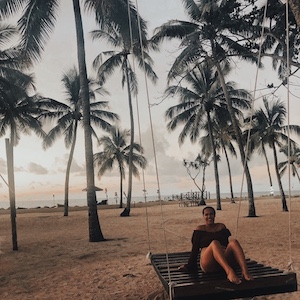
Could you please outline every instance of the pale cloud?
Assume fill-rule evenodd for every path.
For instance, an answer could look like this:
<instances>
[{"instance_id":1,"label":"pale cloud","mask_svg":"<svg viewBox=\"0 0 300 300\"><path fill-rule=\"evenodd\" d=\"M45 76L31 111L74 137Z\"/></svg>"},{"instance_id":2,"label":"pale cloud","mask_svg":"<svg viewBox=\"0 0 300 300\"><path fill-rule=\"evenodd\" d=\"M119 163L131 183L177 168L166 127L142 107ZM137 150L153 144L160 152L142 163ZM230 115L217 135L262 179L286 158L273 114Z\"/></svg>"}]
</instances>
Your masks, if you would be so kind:
<instances>
[{"instance_id":1,"label":"pale cloud","mask_svg":"<svg viewBox=\"0 0 300 300\"><path fill-rule=\"evenodd\" d=\"M69 154L65 154L61 157L55 157L54 162L55 166L58 166L56 170L61 173L65 173L66 171L68 161L69 157ZM81 175L85 175L85 166L82 164L78 163L76 159L74 158L73 158L70 172L73 173L78 173L78 175L83 174Z\"/></svg>"},{"instance_id":2,"label":"pale cloud","mask_svg":"<svg viewBox=\"0 0 300 300\"><path fill-rule=\"evenodd\" d=\"M31 161L28 165L28 171L31 173L39 175L43 175L48 174L48 170L42 166L32 162Z\"/></svg>"}]
</instances>

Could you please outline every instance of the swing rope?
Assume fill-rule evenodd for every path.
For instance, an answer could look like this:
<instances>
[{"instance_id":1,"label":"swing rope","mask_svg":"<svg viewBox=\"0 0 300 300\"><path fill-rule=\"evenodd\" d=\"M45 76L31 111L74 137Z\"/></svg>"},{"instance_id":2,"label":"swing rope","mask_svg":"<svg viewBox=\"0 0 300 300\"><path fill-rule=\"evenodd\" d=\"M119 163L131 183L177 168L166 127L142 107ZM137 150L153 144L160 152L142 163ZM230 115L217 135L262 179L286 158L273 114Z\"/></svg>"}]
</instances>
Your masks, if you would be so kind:
<instances>
[{"instance_id":1,"label":"swing rope","mask_svg":"<svg viewBox=\"0 0 300 300\"><path fill-rule=\"evenodd\" d=\"M243 165L243 169L241 186L240 195L238 203L239 203L238 207L238 211L236 221L235 232L235 236L237 239L238 232L238 228L240 216L241 205L243 189L244 185L245 171L247 159L249 151L250 134L251 132L249 127L247 135L247 139L245 153L245 160ZM260 38L258 58L258 65L256 69L256 70L253 93L253 100L251 104L250 125L252 122L252 117L254 113L254 105L256 94L257 87L259 66L261 62L262 50L262 43L264 35L264 30L265 32L264 26L262 26L261 34ZM266 17L268 1L265 5L264 11L263 22L262 24L264 24Z\"/></svg>"},{"instance_id":2,"label":"swing rope","mask_svg":"<svg viewBox=\"0 0 300 300\"><path fill-rule=\"evenodd\" d=\"M137 21L139 34L139 39L142 58L144 74L144 78L146 94L149 118L150 124L151 138L154 157L156 175L158 199L160 204L161 216L161 225L163 230L164 236L164 241L166 253L167 266L168 270L169 284L169 295L171 300L173 297L173 288L174 284L171 281L171 275L169 263L168 248L165 226L164 215L162 206L162 201L161 197L159 176L158 169L157 156L154 135L152 116L150 106L150 98L149 93L148 80L146 74L146 70L145 59L143 50L143 46L141 30L141 22L140 18L139 11L138 1L136 0ZM148 242L149 250L147 256L148 258L151 252L150 243L149 224L148 217L147 204L146 207L147 230L148 238ZM146 203L146 195L145 180L144 171L143 174L144 197ZM130 13L130 9L129 0L127 2L128 8L128 12L129 22L131 23ZM130 24L129 28L131 31L131 48L133 45L132 30L132 26ZM138 116L138 121L140 140L141 142L140 120ZM137 114L139 117L139 109ZM138 104L137 107L138 110Z\"/></svg>"},{"instance_id":3,"label":"swing rope","mask_svg":"<svg viewBox=\"0 0 300 300\"><path fill-rule=\"evenodd\" d=\"M291 191L291 167L289 162L290 160L290 97L290 83L289 78L290 74L289 37L289 1L287 0L285 5L286 15L286 51L287 55L286 62L287 100L287 118L288 124L287 128L288 144L288 188L289 208L290 206L288 217L288 239L289 257L289 261L287 267L288 271L293 271L292 248L292 238L291 240L292 232L292 227L291 212L292 208ZM259 52L258 59L258 65L256 71L255 82L253 94L253 99L251 107L251 111L254 112L254 103L257 99L256 98L256 94L258 77L258 73L259 65L261 61L262 53L262 43L264 35L264 23L266 19L266 14L267 12L268 0L264 8L264 12L260 42ZM242 177L242 185L240 195L238 211L237 215L235 233L235 237L237 237L238 231L238 227L240 216L241 203L243 186L244 181L245 167L244 163L244 171ZM249 128L247 136L246 150L245 152L247 158L249 150L248 147L250 139L250 130ZM251 124L253 112L250 118L250 122Z\"/></svg>"},{"instance_id":4,"label":"swing rope","mask_svg":"<svg viewBox=\"0 0 300 300\"><path fill-rule=\"evenodd\" d=\"M290 74L290 59L289 50L290 52L289 43L289 2L290 1L286 0L286 7L285 5L286 11L286 46L287 60L286 64L287 71L286 69L287 91L287 110L288 126L287 130L288 136L288 184L289 184L288 188L289 194L288 193L289 201L289 208L290 206L289 213L288 223L289 233L289 256L288 271L293 270L292 253L292 243L291 239L292 231L291 233L292 228L291 223L291 207L292 203L291 198L291 181L290 154L290 102L290 82L289 78Z\"/></svg>"},{"instance_id":5,"label":"swing rope","mask_svg":"<svg viewBox=\"0 0 300 300\"><path fill-rule=\"evenodd\" d=\"M157 157L155 144L154 139L154 135L152 118L149 93L148 83L146 75L145 59L143 51L142 38L138 4L138 0L136 0L136 5L138 24L139 35L142 58L144 71L144 77L148 108L148 112L150 123L151 137L154 156L156 174L158 199L160 203L161 215L161 223L164 235L165 246L166 250L166 261L168 270L169 286L169 295L171 300L173 297L173 291L174 283L171 282L170 267L169 265L168 250L166 234L167 231L165 227L164 215L162 207L162 202L160 190L160 184L158 170ZM262 27L261 37L261 41L259 49L258 62L258 66L256 71L255 82L255 86L253 94L253 100L251 106L252 113L254 110L254 103L256 95L258 76L258 71L259 65L261 61L262 51L262 40L264 36L264 23ZM244 165L244 171L242 177L242 182L241 191L238 210L238 214L236 224L235 234L237 237L241 205L242 193L244 182L245 169L246 165L246 159ZM290 66L289 59L289 41L288 36L289 32L288 15L288 0L287 0L286 5L286 9L287 23L286 27L287 33L287 65L288 71ZM290 257L289 268L293 267L292 266L291 247L291 215L289 212L289 247ZM146 206L146 211L147 227L149 247L149 254L150 252L150 243L149 224L148 219L147 204ZM248 132L245 155L247 159L249 149L248 149L250 138L250 129ZM289 121L289 74L287 74L288 105L288 125L290 124ZM128 14L130 23L129 27L131 31L131 48L133 44L132 37L132 30L130 17L130 13L129 0L128 1ZM140 141L141 142L140 120L139 115L138 101L136 97L137 102L138 118L139 131ZM146 203L146 196L145 177L143 171L143 175L144 197ZM290 170L289 172L289 191L290 209L291 207L291 198L290 175ZM264 12L263 23L266 18L268 0L264 8ZM290 149L288 148L288 159L290 156ZM288 128L288 141L290 137L289 132L289 125ZM290 169L290 165L288 165L289 169ZM250 122L251 124L252 118ZM290 146L288 142L288 146Z\"/></svg>"},{"instance_id":6,"label":"swing rope","mask_svg":"<svg viewBox=\"0 0 300 300\"><path fill-rule=\"evenodd\" d=\"M148 248L148 252L147 257L149 257L151 248L150 243L150 239L149 224L148 217L147 196L146 190L145 175L144 170L145 169L141 168L142 175L143 191L145 206L147 234ZM130 36L130 48L131 46L130 53L134 52L133 51L133 41L132 24L129 1L127 1L127 8L129 24ZM141 129L140 120L139 105L139 101L138 96L136 93L135 98L136 105L138 124L138 130L139 142L142 147ZM134 72L135 73L136 72L134 56L132 56L132 64ZM140 24L139 20L139 16L137 13L138 21L138 25ZM142 50L142 46L141 44L141 48Z\"/></svg>"}]
</instances>

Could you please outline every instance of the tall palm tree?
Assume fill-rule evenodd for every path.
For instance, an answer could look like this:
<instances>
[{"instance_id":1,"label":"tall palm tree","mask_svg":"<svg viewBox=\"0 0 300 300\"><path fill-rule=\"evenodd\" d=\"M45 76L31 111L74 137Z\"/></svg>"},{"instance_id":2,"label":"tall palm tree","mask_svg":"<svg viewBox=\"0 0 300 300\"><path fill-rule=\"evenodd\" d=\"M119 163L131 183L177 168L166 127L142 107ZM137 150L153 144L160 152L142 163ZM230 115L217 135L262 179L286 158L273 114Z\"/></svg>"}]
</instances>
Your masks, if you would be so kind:
<instances>
[{"instance_id":1,"label":"tall palm tree","mask_svg":"<svg viewBox=\"0 0 300 300\"><path fill-rule=\"evenodd\" d=\"M47 119L57 120L57 124L50 131L45 138L43 144L44 148L51 146L55 141L58 138L62 135L64 135L65 144L67 148L71 147L66 170L65 185L64 216L68 216L69 198L69 179L71 166L77 138L78 125L82 123L82 100L80 86L80 78L77 69L73 68L63 75L62 80L65 89L66 99L65 99L68 104L61 103L53 100L54 110L46 112L39 117ZM93 136L97 138L96 127L106 131L110 130L112 125L107 121L117 121L119 118L116 114L103 109L107 107L108 102L104 101L90 103L90 112L91 126L94 125L95 127L91 127ZM92 91L92 86L93 82L89 79L90 85L90 99L95 101L95 92L102 94L106 92L103 88L99 87Z\"/></svg>"},{"instance_id":2,"label":"tall palm tree","mask_svg":"<svg viewBox=\"0 0 300 300\"><path fill-rule=\"evenodd\" d=\"M173 64L168 75L169 79L181 74L185 67L200 61L207 61L211 66L215 67L224 94L240 153L247 181L249 205L248 216L252 217L256 216L252 181L245 154L243 141L241 131L235 116L232 100L226 86L225 76L222 71L227 68L224 66L229 66L233 57L246 60L250 62L257 62L257 58L247 49L247 43L251 42L250 28L248 20L244 19L240 10L241 2L234 0L202 0L198 1L190 0L183 0L184 6L190 21L171 20L158 28L152 39L153 43L157 44L166 38L170 39L177 38L181 39L180 49L183 49Z\"/></svg>"},{"instance_id":3,"label":"tall palm tree","mask_svg":"<svg viewBox=\"0 0 300 300\"><path fill-rule=\"evenodd\" d=\"M278 165L280 176L282 177L287 170L288 168L289 163L292 171L292 176L297 176L297 177L300 183L300 179L299 174L297 170L299 168L300 162L300 148L294 143L290 143L290 147L287 146L289 145L285 145L280 148L280 152L284 153L286 155L287 159L287 160L280 162Z\"/></svg>"},{"instance_id":4,"label":"tall palm tree","mask_svg":"<svg viewBox=\"0 0 300 300\"><path fill-rule=\"evenodd\" d=\"M92 35L93 39L104 39L109 44L117 50L101 52L95 59L93 63L94 67L97 71L98 80L102 83L106 81L109 76L118 68L120 68L122 75L122 87L126 82L127 89L130 119L130 131L131 135L130 139L129 166L127 205L122 214L122 216L129 216L130 212L132 189L132 176L133 170L132 161L133 157L134 129L134 118L133 113L132 94L137 95L137 80L134 65L130 63L130 54L132 59L137 61L138 65L155 84L157 77L152 68L153 62L147 51L148 47L147 38L147 28L143 19L136 13L130 21L135 25L139 20L141 24L141 31L139 35L138 27L133 27L131 31L121 31L119 27L113 26L102 28L92 31ZM140 42L140 35L142 40Z\"/></svg>"},{"instance_id":5,"label":"tall palm tree","mask_svg":"<svg viewBox=\"0 0 300 300\"><path fill-rule=\"evenodd\" d=\"M171 107L166 112L166 118L171 120L166 127L170 130L175 130L179 124L183 124L184 126L179 136L179 144L183 142L188 134L193 143L199 138L201 130L207 130L210 141L212 157L213 157L216 186L217 209L221 210L221 205L219 179L217 161L216 145L213 136L213 122L212 120L217 112L225 116L227 111L226 104L226 100L224 96L223 90L218 80L218 76L208 64L204 62L200 65L196 65L183 76L180 85L173 86L169 86L166 91L166 96L179 96L179 104ZM235 107L235 114L241 112L236 108L240 107L245 108L249 107L249 94L243 90L236 90L234 82L227 82L226 87L229 92ZM187 84L187 87L182 87L183 83Z\"/></svg>"},{"instance_id":6,"label":"tall palm tree","mask_svg":"<svg viewBox=\"0 0 300 300\"><path fill-rule=\"evenodd\" d=\"M285 195L280 177L276 147L276 146L281 147L283 144L288 142L289 138L285 133L288 130L297 134L300 135L300 126L296 125L283 125L286 117L286 109L283 103L279 99L271 103L268 102L267 98L263 97L263 101L264 107L255 111L251 118L252 120L251 136L258 145L262 143L269 146L272 150L274 159L275 171L278 183L279 189L281 194L282 206L283 211L288 211Z\"/></svg>"},{"instance_id":7,"label":"tall palm tree","mask_svg":"<svg viewBox=\"0 0 300 300\"><path fill-rule=\"evenodd\" d=\"M130 154L130 144L128 144L128 139L129 141L131 135L129 130L122 130L116 126L110 130L110 136L104 136L99 139L99 145L103 147L103 151L94 154L94 162L99 168L98 175L101 176L107 171L111 171L116 163L119 169L120 177L120 202L119 207L122 208L123 204L123 179L125 179L125 165L129 166L130 160L129 158ZM132 158L132 166L133 174L137 177L139 176L139 172L138 168L136 164L140 167L144 169L147 165L147 161L143 155L143 148L138 144L134 142L133 147L134 150Z\"/></svg>"},{"instance_id":8,"label":"tall palm tree","mask_svg":"<svg viewBox=\"0 0 300 300\"><path fill-rule=\"evenodd\" d=\"M20 11L22 12L18 22L22 36L21 44L23 48L25 62L38 60L55 25L58 10L61 0L46 0L42 1L28 0L4 0L0 2L0 16L3 18L17 15ZM82 107L85 148L87 196L89 223L89 242L96 242L105 240L101 230L97 209L97 205L95 187L93 159L93 149L90 122L90 108L89 91L86 65L83 29L80 4L78 0L72 0L74 13L77 43L77 54L81 88L83 103ZM128 30L128 26L124 26L123 19L119 17L127 14L128 9L127 0L85 0L84 2L87 10L94 12L96 21L109 27L114 24L124 30ZM129 4L129 11L134 14L132 4Z\"/></svg>"},{"instance_id":9,"label":"tall palm tree","mask_svg":"<svg viewBox=\"0 0 300 300\"><path fill-rule=\"evenodd\" d=\"M231 203L235 203L233 189L232 176L228 152L229 151L232 156L237 156L234 146L232 142L234 140L234 136L229 116L226 116L226 113L218 111L215 116L212 123L213 139L215 143L217 153L223 152L225 156L228 171L229 183L231 199ZM208 134L201 138L202 152L204 153L211 152L211 139Z\"/></svg>"}]
</instances>

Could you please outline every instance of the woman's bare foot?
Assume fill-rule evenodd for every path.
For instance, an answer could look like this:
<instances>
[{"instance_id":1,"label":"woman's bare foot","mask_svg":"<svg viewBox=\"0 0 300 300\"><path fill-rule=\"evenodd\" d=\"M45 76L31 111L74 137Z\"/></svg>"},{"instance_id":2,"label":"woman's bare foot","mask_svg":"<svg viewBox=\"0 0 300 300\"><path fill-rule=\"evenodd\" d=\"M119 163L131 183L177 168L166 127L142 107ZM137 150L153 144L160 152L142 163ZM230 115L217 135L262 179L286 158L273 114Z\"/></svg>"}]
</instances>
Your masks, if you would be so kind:
<instances>
[{"instance_id":1,"label":"woman's bare foot","mask_svg":"<svg viewBox=\"0 0 300 300\"><path fill-rule=\"evenodd\" d=\"M247 272L243 274L243 277L246 281L250 281L254 280L253 276L249 273Z\"/></svg>"},{"instance_id":2,"label":"woman's bare foot","mask_svg":"<svg viewBox=\"0 0 300 300\"><path fill-rule=\"evenodd\" d=\"M237 276L234 271L232 271L227 274L227 279L231 282L235 284L240 284L241 282L241 281Z\"/></svg>"},{"instance_id":3,"label":"woman's bare foot","mask_svg":"<svg viewBox=\"0 0 300 300\"><path fill-rule=\"evenodd\" d=\"M188 272L189 271L187 267L185 265L181 265L183 266L178 267L178 270L184 272Z\"/></svg>"}]
</instances>

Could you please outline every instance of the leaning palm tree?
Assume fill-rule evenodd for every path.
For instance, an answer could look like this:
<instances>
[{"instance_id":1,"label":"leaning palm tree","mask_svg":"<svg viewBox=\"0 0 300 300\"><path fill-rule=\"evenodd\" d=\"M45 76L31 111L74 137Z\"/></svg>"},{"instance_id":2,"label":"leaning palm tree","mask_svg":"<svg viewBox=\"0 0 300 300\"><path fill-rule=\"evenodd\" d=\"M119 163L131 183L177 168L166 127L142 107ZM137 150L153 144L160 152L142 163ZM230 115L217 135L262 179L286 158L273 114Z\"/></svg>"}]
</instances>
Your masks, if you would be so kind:
<instances>
[{"instance_id":1,"label":"leaning palm tree","mask_svg":"<svg viewBox=\"0 0 300 300\"><path fill-rule=\"evenodd\" d=\"M271 103L268 102L267 98L263 97L263 102L264 106L254 112L250 119L252 119L251 134L252 139L258 144L263 144L267 145L271 148L273 152L275 171L278 183L279 189L281 194L282 206L283 211L288 211L285 194L283 188L280 176L278 165L278 161L276 147L281 147L283 144L288 142L289 138L285 133L288 130L297 134L300 135L300 126L296 125L284 125L286 114L286 109L283 103L279 99Z\"/></svg>"},{"instance_id":2,"label":"leaning palm tree","mask_svg":"<svg viewBox=\"0 0 300 300\"><path fill-rule=\"evenodd\" d=\"M122 130L117 127L113 127L110 131L110 136L104 136L99 139L99 145L103 147L103 151L94 154L94 163L99 167L98 176L102 176L106 172L112 170L115 164L118 166L120 175L120 202L119 207L122 208L123 206L123 181L125 178L125 169L126 165L129 166L130 160L130 144L127 143L131 135L129 130ZM143 148L139 144L135 143L133 145L134 152L132 158L132 166L133 174L137 177L139 176L139 172L138 168L136 164L143 169L147 166L147 161L143 154Z\"/></svg>"},{"instance_id":3,"label":"leaning palm tree","mask_svg":"<svg viewBox=\"0 0 300 300\"><path fill-rule=\"evenodd\" d=\"M82 123L82 99L80 87L80 79L77 69L73 68L63 75L62 80L65 90L66 97L65 101L69 104L60 103L62 102L52 101L54 109L43 114L39 117L46 119L57 120L57 124L50 131L45 137L43 145L46 148L52 145L56 139L63 135L66 147L70 148L70 152L66 170L65 185L64 212L64 216L68 216L69 198L69 183L70 171L77 138L78 125ZM90 111L91 127L92 133L97 139L96 128L101 128L102 130L109 131L112 125L107 121L115 121L119 119L118 115L103 109L107 107L108 102L104 101L90 103ZM103 95L107 92L101 87L95 87L95 91L92 89L93 81L89 80L91 89L90 90L90 99L95 101L95 92Z\"/></svg>"},{"instance_id":4,"label":"leaning palm tree","mask_svg":"<svg viewBox=\"0 0 300 300\"><path fill-rule=\"evenodd\" d=\"M235 115L232 100L226 86L225 76L223 70L229 65L234 57L252 62L257 62L257 58L249 51L246 44L251 42L252 30L254 27L249 26L248 20L243 19L241 5L238 0L202 0L198 1L190 0L183 0L184 6L190 21L171 20L156 29L156 32L152 39L153 43L157 44L165 39L171 39L176 38L181 40L180 48L181 52L174 62L168 75L169 79L180 76L187 66L193 65L197 62L207 61L216 70L224 95L239 149L247 181L249 205L248 217L256 217L252 181L244 149L244 145L240 128Z\"/></svg>"},{"instance_id":5,"label":"leaning palm tree","mask_svg":"<svg viewBox=\"0 0 300 300\"><path fill-rule=\"evenodd\" d=\"M94 68L97 70L97 78L102 85L112 73L118 68L119 68L122 74L122 87L126 82L127 89L130 119L130 130L131 136L130 145L130 154L128 186L127 205L122 214L122 216L129 216L130 211L132 188L132 176L133 170L132 161L133 157L134 129L134 121L133 112L132 95L137 95L137 81L134 64L130 62L130 56L132 56L132 60L136 60L138 65L155 84L157 77L152 68L153 62L147 51L148 50L147 35L147 28L143 19L136 14L130 22L135 23L140 22L141 26L141 31L135 30L132 28L131 32L127 31L122 31L116 26L112 26L104 28L100 26L100 29L95 30L91 33L94 40L97 39L103 39L110 45L116 49L100 53L95 59L93 63Z\"/></svg>"},{"instance_id":6,"label":"leaning palm tree","mask_svg":"<svg viewBox=\"0 0 300 300\"><path fill-rule=\"evenodd\" d=\"M0 15L2 19L17 15L20 11L22 12L18 22L22 36L21 44L24 53L23 57L25 62L35 61L39 60L46 43L54 27L58 11L60 0L46 0L42 1L28 0L5 0L0 2ZM90 106L88 80L85 57L85 53L83 29L80 4L78 0L72 0L74 14L77 43L77 56L80 79L80 83L83 102L82 106L85 149L86 171L87 196L89 223L89 242L96 242L105 240L101 230L98 214L95 187L93 159L93 151L92 136L90 122ZM128 14L128 7L131 14L135 14L135 10L130 0L84 0L86 9L95 13L95 18L97 22L109 27L114 25L123 30L128 30L127 24L123 24L124 16Z\"/></svg>"}]
</instances>

